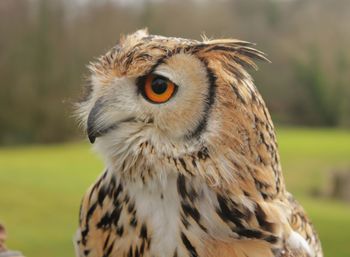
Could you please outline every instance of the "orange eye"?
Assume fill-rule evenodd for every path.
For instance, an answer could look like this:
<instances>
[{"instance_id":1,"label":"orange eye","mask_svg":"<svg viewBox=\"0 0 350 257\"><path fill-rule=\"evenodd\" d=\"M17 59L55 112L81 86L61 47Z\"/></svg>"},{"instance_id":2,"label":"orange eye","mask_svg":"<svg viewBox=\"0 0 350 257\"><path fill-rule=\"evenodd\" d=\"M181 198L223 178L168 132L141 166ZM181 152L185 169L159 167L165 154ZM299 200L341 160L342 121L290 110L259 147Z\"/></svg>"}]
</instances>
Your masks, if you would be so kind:
<instances>
[{"instance_id":1,"label":"orange eye","mask_svg":"<svg viewBox=\"0 0 350 257\"><path fill-rule=\"evenodd\" d=\"M142 93L145 98L150 101L154 103L164 103L168 101L174 94L177 88L177 86L172 82L166 78L158 75L151 74L146 77L145 82L142 89Z\"/></svg>"}]
</instances>

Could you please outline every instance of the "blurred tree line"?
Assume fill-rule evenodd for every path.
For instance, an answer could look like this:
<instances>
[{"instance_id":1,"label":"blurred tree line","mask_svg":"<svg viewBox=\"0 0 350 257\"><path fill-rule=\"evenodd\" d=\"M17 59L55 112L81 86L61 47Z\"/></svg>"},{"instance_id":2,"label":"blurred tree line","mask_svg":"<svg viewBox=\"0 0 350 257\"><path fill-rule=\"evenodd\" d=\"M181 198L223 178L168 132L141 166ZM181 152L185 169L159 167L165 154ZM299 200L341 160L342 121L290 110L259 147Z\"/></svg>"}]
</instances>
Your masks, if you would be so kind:
<instances>
[{"instance_id":1,"label":"blurred tree line","mask_svg":"<svg viewBox=\"0 0 350 257\"><path fill-rule=\"evenodd\" d=\"M258 87L265 98L276 123L315 126L337 126L350 127L350 28L350 2L346 0L263 0L201 1L175 0L171 1L83 0L0 0L0 144L10 144L40 142L56 142L76 138L80 133L72 115L72 105L78 98L81 87L84 83L85 66L88 62L106 51L116 43L120 35L133 32L137 29L147 27L151 33L199 39L203 31L209 37L233 37L258 43L257 48L267 53L273 64L259 63L260 71L252 72Z\"/></svg>"}]
</instances>

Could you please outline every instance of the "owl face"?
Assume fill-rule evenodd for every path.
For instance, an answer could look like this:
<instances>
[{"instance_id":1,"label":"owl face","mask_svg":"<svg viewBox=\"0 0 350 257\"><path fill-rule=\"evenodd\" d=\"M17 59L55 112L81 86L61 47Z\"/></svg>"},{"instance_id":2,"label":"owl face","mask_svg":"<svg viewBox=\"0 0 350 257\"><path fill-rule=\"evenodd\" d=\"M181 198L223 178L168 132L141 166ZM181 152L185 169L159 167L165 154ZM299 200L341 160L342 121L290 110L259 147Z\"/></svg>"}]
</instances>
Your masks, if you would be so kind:
<instances>
[{"instance_id":1,"label":"owl face","mask_svg":"<svg viewBox=\"0 0 350 257\"><path fill-rule=\"evenodd\" d=\"M107 133L122 127L138 127L137 130L146 130L151 135L157 135L165 140L169 140L176 141L191 138L203 128L205 122L208 106L211 102L214 96L215 91L210 88L215 86L211 85L208 76L208 71L202 62L195 57L187 54L180 53L171 57L158 65L152 71L136 76L128 76L116 77L106 85L96 84L94 89L96 94L94 103L87 119L88 131L91 141L95 141L95 137L100 137Z\"/></svg>"},{"instance_id":2,"label":"owl face","mask_svg":"<svg viewBox=\"0 0 350 257\"><path fill-rule=\"evenodd\" d=\"M230 121L240 123L239 119L234 120L234 110L244 111L244 104L252 100L256 93L249 76L243 69L243 65L254 65L250 58L257 57L264 60L262 53L248 47L248 43L234 40L215 40L202 42L183 39L148 35L146 31L139 31L133 34L121 39L120 43L95 63L91 64L90 91L83 102L79 106L79 115L91 142L95 143L107 153L120 154L124 150L137 152L140 144L146 142L154 146L155 151L176 155L189 151L194 151L210 141L223 136L220 132Z\"/></svg>"}]
</instances>

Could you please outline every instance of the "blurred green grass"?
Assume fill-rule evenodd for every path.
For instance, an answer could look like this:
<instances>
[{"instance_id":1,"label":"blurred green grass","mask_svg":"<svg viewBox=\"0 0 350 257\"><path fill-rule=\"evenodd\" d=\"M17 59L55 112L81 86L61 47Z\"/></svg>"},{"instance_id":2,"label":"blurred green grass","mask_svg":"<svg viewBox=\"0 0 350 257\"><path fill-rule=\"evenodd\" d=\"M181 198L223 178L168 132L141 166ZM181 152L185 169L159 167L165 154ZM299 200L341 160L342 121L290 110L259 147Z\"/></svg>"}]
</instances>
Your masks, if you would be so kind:
<instances>
[{"instance_id":1,"label":"blurred green grass","mask_svg":"<svg viewBox=\"0 0 350 257\"><path fill-rule=\"evenodd\" d=\"M72 143L49 146L36 146L8 148L0 148L0 220L6 224L9 232L9 247L23 251L26 256L42 257L47 256L57 257L66 256L74 256L72 237L77 226L80 200L87 187L91 184L103 169L102 161L89 150L89 145L84 143ZM325 199L315 199L310 196L311 191L324 186L327 182L327 172L332 169L342 167L350 167L350 132L337 130L289 128L278 129L278 137L283 169L288 188L304 206L319 232L326 256L335 257L350 257L350 205Z\"/></svg>"}]
</instances>

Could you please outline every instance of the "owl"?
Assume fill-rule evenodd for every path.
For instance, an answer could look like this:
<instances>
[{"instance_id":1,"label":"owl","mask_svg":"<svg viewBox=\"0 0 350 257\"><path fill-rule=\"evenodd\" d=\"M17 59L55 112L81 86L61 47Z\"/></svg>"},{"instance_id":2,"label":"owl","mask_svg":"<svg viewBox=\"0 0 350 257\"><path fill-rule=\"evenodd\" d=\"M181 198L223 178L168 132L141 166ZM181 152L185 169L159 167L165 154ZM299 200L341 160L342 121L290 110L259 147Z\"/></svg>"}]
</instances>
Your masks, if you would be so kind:
<instances>
[{"instance_id":1,"label":"owl","mask_svg":"<svg viewBox=\"0 0 350 257\"><path fill-rule=\"evenodd\" d=\"M203 40L199 41L180 38L149 35L147 30L141 30L121 38L120 42L107 53L89 65L90 77L83 100L77 105L79 119L96 151L103 157L106 169L83 197L80 211L79 228L75 236L76 256L81 257L295 257L323 257L318 236L302 208L286 189L282 174L274 129L269 113L246 68L257 68L254 60L267 60L263 53L253 48L251 43L232 39Z\"/></svg>"}]
</instances>

